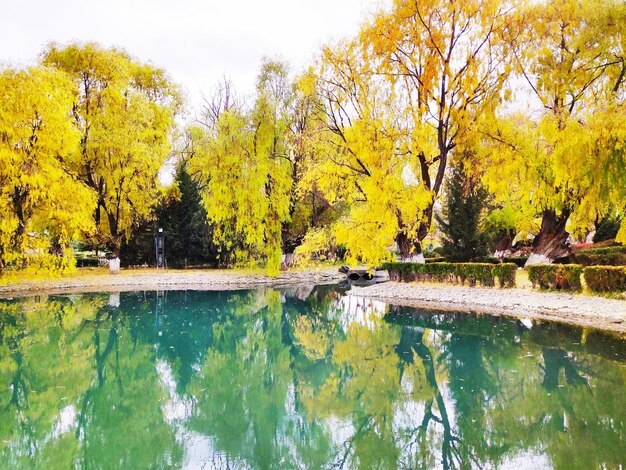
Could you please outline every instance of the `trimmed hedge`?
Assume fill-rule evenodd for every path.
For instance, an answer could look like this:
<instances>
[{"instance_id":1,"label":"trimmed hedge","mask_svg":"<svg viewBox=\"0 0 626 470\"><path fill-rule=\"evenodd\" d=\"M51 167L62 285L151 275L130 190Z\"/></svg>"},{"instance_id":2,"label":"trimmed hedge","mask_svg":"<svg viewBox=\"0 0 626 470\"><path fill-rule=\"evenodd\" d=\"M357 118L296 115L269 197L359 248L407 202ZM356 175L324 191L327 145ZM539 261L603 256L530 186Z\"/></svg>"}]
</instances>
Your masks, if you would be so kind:
<instances>
[{"instance_id":1,"label":"trimmed hedge","mask_svg":"<svg viewBox=\"0 0 626 470\"><path fill-rule=\"evenodd\" d=\"M495 264L499 264L501 263L501 259L496 257L485 256L485 257L476 258L471 260L470 263L480 263Z\"/></svg>"},{"instance_id":2,"label":"trimmed hedge","mask_svg":"<svg viewBox=\"0 0 626 470\"><path fill-rule=\"evenodd\" d=\"M584 268L584 278L588 288L592 291L597 292L619 292L626 291L626 268L622 267L606 266L593 266Z\"/></svg>"},{"instance_id":3,"label":"trimmed hedge","mask_svg":"<svg viewBox=\"0 0 626 470\"><path fill-rule=\"evenodd\" d=\"M493 275L499 280L501 287L515 287L516 283L516 273L518 265L511 263L504 263L493 266L492 271Z\"/></svg>"},{"instance_id":4,"label":"trimmed hedge","mask_svg":"<svg viewBox=\"0 0 626 470\"><path fill-rule=\"evenodd\" d=\"M596 248L588 248L580 250L579 253L586 254L594 254L599 255L614 254L621 253L626 254L626 246L618 245L613 246L604 247Z\"/></svg>"},{"instance_id":5,"label":"trimmed hedge","mask_svg":"<svg viewBox=\"0 0 626 470\"><path fill-rule=\"evenodd\" d=\"M569 264L571 265L553 264L540 264L538 265L532 265L527 268L529 279L534 287L539 286L540 289L553 289L577 291L583 290L580 278L584 268L580 265Z\"/></svg>"},{"instance_id":6,"label":"trimmed hedge","mask_svg":"<svg viewBox=\"0 0 626 470\"><path fill-rule=\"evenodd\" d=\"M577 252L574 256L576 263L586 266L622 266L626 265L626 246L617 245L605 247L583 249Z\"/></svg>"},{"instance_id":7,"label":"trimmed hedge","mask_svg":"<svg viewBox=\"0 0 626 470\"><path fill-rule=\"evenodd\" d=\"M603 253L594 253L580 252L575 255L576 262L584 266L626 266L626 253L615 252Z\"/></svg>"},{"instance_id":8,"label":"trimmed hedge","mask_svg":"<svg viewBox=\"0 0 626 470\"><path fill-rule=\"evenodd\" d=\"M418 281L445 282L460 284L466 283L470 286L474 286L478 283L482 286L494 287L496 278L500 283L500 287L515 287L515 273L518 267L514 264L464 263L456 263L440 262L427 264L411 263L385 263L382 267L388 271L391 280L407 282Z\"/></svg>"}]
</instances>

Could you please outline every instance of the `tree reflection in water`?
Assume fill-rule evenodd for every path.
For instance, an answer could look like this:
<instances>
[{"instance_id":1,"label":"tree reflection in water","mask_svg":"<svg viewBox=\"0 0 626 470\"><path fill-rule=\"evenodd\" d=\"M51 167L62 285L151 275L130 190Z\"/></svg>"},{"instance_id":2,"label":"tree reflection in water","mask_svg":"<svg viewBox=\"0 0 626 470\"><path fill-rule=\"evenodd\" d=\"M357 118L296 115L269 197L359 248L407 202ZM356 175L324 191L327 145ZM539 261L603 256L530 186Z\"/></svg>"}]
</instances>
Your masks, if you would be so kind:
<instances>
[{"instance_id":1,"label":"tree reflection in water","mask_svg":"<svg viewBox=\"0 0 626 470\"><path fill-rule=\"evenodd\" d=\"M531 330L514 320L463 313L438 313L378 304L344 294L346 290L332 286L275 291L126 293L109 305L107 293L0 301L0 461L8 468L191 468L204 466L216 468L495 468L525 461L538 468L617 468L624 463L626 405L623 398L626 345L623 339L554 324L534 325Z\"/></svg>"}]
</instances>

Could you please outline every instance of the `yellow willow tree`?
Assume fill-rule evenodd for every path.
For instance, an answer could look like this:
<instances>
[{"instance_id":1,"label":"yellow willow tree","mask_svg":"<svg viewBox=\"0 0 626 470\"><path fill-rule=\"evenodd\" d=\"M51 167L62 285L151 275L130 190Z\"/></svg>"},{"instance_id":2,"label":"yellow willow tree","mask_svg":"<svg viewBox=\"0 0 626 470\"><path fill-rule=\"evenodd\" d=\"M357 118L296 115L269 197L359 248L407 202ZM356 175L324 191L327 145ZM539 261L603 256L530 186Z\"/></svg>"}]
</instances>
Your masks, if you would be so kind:
<instances>
[{"instance_id":1,"label":"yellow willow tree","mask_svg":"<svg viewBox=\"0 0 626 470\"><path fill-rule=\"evenodd\" d=\"M209 220L214 224L216 241L225 244L227 249L237 249L236 261L253 260L265 263L270 274L277 274L281 265L282 245L282 227L289 219L292 185L292 163L286 137L289 127L288 103L291 91L288 81L286 66L281 61L264 61L257 82L257 97L253 108L247 111L237 106L227 107L218 111L211 120L212 124L206 130L198 128L192 130L191 137L196 140L194 154L190 161L192 171L201 179L203 200Z\"/></svg>"},{"instance_id":2,"label":"yellow willow tree","mask_svg":"<svg viewBox=\"0 0 626 470\"><path fill-rule=\"evenodd\" d=\"M320 192L325 200L337 208L341 214L332 231L337 243L347 245L349 259L357 259L373 265L387 256L387 247L393 243L399 231L398 217L408 213L413 216L424 207L427 197L419 186L411 180L406 185L403 176L407 156L395 155L395 144L398 140L398 129L393 110L395 104L393 92L380 79L369 72L359 44L352 41L342 43L331 49L325 49L313 92L319 94L317 120L322 126L311 123L312 134L307 133L308 144L315 148L310 152L301 186Z\"/></svg>"},{"instance_id":3,"label":"yellow willow tree","mask_svg":"<svg viewBox=\"0 0 626 470\"><path fill-rule=\"evenodd\" d=\"M122 240L134 224L148 216L158 194L158 173L168 155L170 148L170 134L174 125L174 117L181 103L178 90L170 81L164 70L139 62L120 50L103 48L91 42L60 47L52 43L43 54L44 64L63 70L70 75L79 90L72 108L73 119L80 132L80 144L75 168L81 180L97 194L97 201L92 211L98 231L97 242L106 245L114 254L118 254Z\"/></svg>"},{"instance_id":4,"label":"yellow willow tree","mask_svg":"<svg viewBox=\"0 0 626 470\"><path fill-rule=\"evenodd\" d=\"M321 237L322 245L327 248L327 253L336 250L333 236L328 236L329 227L337 217L338 211L324 196L323 192L319 190L315 181L306 181L306 177L312 164L317 164L319 158L318 151L324 147L320 145L320 139L326 128L324 121L316 118L320 106L319 95L314 93L315 75L311 70L307 70L292 82L292 94L289 104L290 125L287 139L292 165L292 176L293 184L291 193L289 222L283 226L283 241L286 252L291 253L297 248L299 252L308 245L304 251L308 254L308 248L314 248L310 243L316 234L325 234Z\"/></svg>"},{"instance_id":5,"label":"yellow willow tree","mask_svg":"<svg viewBox=\"0 0 626 470\"><path fill-rule=\"evenodd\" d=\"M9 264L25 267L36 259L41 268L63 268L67 263L59 257L46 257L49 252L61 254L71 240L93 228L91 213L96 200L87 187L79 181L72 169L80 137L70 117L75 91L74 85L66 74L47 67L35 67L25 70L0 70L0 272Z\"/></svg>"},{"instance_id":6,"label":"yellow willow tree","mask_svg":"<svg viewBox=\"0 0 626 470\"><path fill-rule=\"evenodd\" d=\"M541 218L541 228L533 243L533 253L526 264L549 263L570 253L567 230L582 235L592 226L597 214L605 213L610 206L624 209L626 203L624 186L624 84L626 68L624 45L625 5L612 0L560 0L552 2L531 3L519 13L519 36L512 39L512 60L521 83L526 86L524 99L532 103L527 113L518 112L504 117L495 126L492 120L483 130L492 143L485 180L491 190L502 199L514 198L524 206L535 210Z\"/></svg>"},{"instance_id":7,"label":"yellow willow tree","mask_svg":"<svg viewBox=\"0 0 626 470\"><path fill-rule=\"evenodd\" d=\"M508 71L505 62L507 45L502 39L510 23L510 6L498 0L476 1L453 1L433 0L418 2L396 0L389 12L383 11L362 29L357 39L324 52L319 73L319 91L325 102L323 113L327 124L329 161L319 168L315 181L328 180L327 189L334 185L344 189L330 194L345 198L350 208L338 232L339 238L346 243L352 255L372 264L386 256L385 247L396 242L403 257L409 258L421 253L421 243L430 229L434 205L440 192L444 176L454 149L461 145L476 116L495 105Z\"/></svg>"}]
</instances>

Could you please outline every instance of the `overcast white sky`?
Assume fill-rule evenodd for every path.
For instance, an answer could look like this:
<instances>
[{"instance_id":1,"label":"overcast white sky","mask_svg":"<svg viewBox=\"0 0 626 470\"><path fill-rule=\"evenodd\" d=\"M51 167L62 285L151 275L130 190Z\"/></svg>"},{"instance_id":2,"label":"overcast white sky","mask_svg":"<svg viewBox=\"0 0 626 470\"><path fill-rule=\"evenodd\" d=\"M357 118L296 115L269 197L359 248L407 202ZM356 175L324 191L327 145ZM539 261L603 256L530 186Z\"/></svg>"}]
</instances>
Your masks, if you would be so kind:
<instances>
[{"instance_id":1,"label":"overcast white sky","mask_svg":"<svg viewBox=\"0 0 626 470\"><path fill-rule=\"evenodd\" d=\"M360 23L381 4L380 0L107 0L0 0L0 62L16 65L33 64L47 42L95 41L105 46L119 46L137 58L165 68L176 82L180 83L186 91L190 105L198 105L202 89L208 96L218 80L225 75L233 81L240 94L251 93L262 56L279 57L290 62L293 70L298 70L310 62L323 43L355 33Z\"/></svg>"}]
</instances>

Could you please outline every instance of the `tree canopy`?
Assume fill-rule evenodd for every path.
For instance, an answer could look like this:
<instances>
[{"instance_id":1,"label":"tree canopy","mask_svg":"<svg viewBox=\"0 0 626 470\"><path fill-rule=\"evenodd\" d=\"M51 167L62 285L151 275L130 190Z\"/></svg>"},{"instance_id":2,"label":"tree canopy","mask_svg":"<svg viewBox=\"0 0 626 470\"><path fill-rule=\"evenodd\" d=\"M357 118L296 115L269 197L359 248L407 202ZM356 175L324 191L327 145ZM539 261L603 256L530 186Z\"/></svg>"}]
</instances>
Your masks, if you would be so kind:
<instances>
[{"instance_id":1,"label":"tree canopy","mask_svg":"<svg viewBox=\"0 0 626 470\"><path fill-rule=\"evenodd\" d=\"M92 233L93 227L91 216L96 198L81 182L75 170L80 137L70 118L75 91L70 80L66 75L48 67L39 66L23 70L8 69L0 71L0 177L0 273L7 264L27 265L37 257L39 267L54 267L54 259L46 259L46 255L57 246L64 246L72 239ZM48 237L43 236L43 232L48 232ZM35 256L25 256L30 252Z\"/></svg>"},{"instance_id":2,"label":"tree canopy","mask_svg":"<svg viewBox=\"0 0 626 470\"><path fill-rule=\"evenodd\" d=\"M275 275L286 255L295 251L298 258L332 259L345 252L348 260L374 266L397 255L407 260L421 261L422 240L438 231L436 214L451 201L442 191L444 182L459 166L492 193L494 214L483 211L475 222L492 226L499 238L497 253L508 251L515 236L534 234L532 263L550 262L570 254L572 238L584 239L604 217L626 220L626 124L626 60L624 32L626 6L617 0L568 0L511 3L504 0L393 2L371 15L355 35L327 44L310 64L294 76L284 60L263 59L252 96L243 98L226 79L191 121L182 119L183 95L163 69L136 59L123 50L90 43L46 46L36 67L3 69L0 76L0 195L0 270L36 265L71 267L70 243L79 241L118 255L121 247L138 246L147 229L165 215L157 210L178 191L160 186L159 173L167 162L184 161L190 177L177 183L198 188L207 223L192 223L195 231L211 230L212 265L262 265ZM453 217L444 223L463 232L466 221ZM615 240L626 242L626 223L622 222ZM183 211L186 203L168 206Z\"/></svg>"},{"instance_id":3,"label":"tree canopy","mask_svg":"<svg viewBox=\"0 0 626 470\"><path fill-rule=\"evenodd\" d=\"M624 113L624 82L625 60L623 26L626 20L623 3L596 0L580 1L560 0L556 2L529 4L519 11L516 24L517 37L510 38L514 70L524 89L539 105L535 114L520 111L486 122L485 134L492 145L488 152L486 182L494 193L504 199L516 198L524 205L533 207L542 218L542 227L534 243L536 261L552 261L569 253L566 226L575 235L589 230L597 216L613 205L624 207L624 145Z\"/></svg>"},{"instance_id":4,"label":"tree canopy","mask_svg":"<svg viewBox=\"0 0 626 470\"><path fill-rule=\"evenodd\" d=\"M97 44L87 43L60 47L54 44L49 45L43 56L43 63L63 71L73 80L77 90L72 107L74 123L80 134L80 142L74 168L81 181L96 194L97 204L94 210L94 217L97 230L96 240L118 254L123 238L135 223L148 215L158 196L158 174L170 151L170 135L174 124L173 120L180 104L179 92L162 69L139 62L121 50L100 48Z\"/></svg>"}]
</instances>

